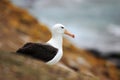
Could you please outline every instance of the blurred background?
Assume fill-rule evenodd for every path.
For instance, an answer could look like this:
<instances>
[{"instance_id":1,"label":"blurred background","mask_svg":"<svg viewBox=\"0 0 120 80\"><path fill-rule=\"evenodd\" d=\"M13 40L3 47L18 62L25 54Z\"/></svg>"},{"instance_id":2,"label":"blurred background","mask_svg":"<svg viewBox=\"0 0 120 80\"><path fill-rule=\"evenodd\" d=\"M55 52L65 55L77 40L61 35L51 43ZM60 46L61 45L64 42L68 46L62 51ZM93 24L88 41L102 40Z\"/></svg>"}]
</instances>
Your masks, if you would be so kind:
<instances>
[{"instance_id":1,"label":"blurred background","mask_svg":"<svg viewBox=\"0 0 120 80\"><path fill-rule=\"evenodd\" d=\"M113 51L118 52L120 51L120 17L119 19L120 13L120 9L119 11L120 4L120 0L11 0L14 4L18 6L26 9L41 22L42 22L50 27L57 23L61 23L67 27L71 32L75 33L76 37L75 39L69 39L74 43L78 46L78 47L88 49L97 49L108 54L105 52L109 52Z\"/></svg>"}]
</instances>

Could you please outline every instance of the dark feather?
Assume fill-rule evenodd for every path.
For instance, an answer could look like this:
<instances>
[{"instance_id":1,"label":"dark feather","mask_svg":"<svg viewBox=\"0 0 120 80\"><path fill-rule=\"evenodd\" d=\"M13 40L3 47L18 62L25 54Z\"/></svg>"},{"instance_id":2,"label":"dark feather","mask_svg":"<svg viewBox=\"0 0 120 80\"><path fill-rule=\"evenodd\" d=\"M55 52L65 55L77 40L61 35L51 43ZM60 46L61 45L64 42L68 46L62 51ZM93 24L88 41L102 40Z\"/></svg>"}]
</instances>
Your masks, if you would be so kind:
<instances>
[{"instance_id":1,"label":"dark feather","mask_svg":"<svg viewBox=\"0 0 120 80\"><path fill-rule=\"evenodd\" d=\"M30 56L34 58L39 59L45 62L47 62L54 58L58 51L58 49L51 46L51 45L39 43L26 43L23 47L18 49L16 52L21 54Z\"/></svg>"}]
</instances>

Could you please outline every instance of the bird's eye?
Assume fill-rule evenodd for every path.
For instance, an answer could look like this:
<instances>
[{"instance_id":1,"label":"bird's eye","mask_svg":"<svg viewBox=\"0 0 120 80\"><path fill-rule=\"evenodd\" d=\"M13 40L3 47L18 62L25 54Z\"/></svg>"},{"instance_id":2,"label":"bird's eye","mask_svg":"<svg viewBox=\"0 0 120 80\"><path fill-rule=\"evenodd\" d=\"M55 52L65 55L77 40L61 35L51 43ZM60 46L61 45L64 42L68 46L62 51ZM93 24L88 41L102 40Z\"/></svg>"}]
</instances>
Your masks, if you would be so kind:
<instances>
[{"instance_id":1,"label":"bird's eye","mask_svg":"<svg viewBox=\"0 0 120 80\"><path fill-rule=\"evenodd\" d=\"M64 27L60 27L63 29L64 29Z\"/></svg>"}]
</instances>

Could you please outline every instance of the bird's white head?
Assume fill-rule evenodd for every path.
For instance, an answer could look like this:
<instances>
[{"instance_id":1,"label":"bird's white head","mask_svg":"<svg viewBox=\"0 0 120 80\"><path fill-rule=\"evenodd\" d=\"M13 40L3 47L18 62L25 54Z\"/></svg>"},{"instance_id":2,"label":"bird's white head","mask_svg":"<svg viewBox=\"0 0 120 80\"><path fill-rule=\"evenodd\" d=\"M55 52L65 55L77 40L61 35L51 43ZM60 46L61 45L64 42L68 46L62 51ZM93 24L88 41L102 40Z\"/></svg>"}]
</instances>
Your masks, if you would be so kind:
<instances>
[{"instance_id":1,"label":"bird's white head","mask_svg":"<svg viewBox=\"0 0 120 80\"><path fill-rule=\"evenodd\" d=\"M55 34L60 34L61 35L65 34L71 36L73 39L75 37L74 34L71 33L66 29L65 28L62 24L55 24L53 27L52 33L53 32Z\"/></svg>"}]
</instances>

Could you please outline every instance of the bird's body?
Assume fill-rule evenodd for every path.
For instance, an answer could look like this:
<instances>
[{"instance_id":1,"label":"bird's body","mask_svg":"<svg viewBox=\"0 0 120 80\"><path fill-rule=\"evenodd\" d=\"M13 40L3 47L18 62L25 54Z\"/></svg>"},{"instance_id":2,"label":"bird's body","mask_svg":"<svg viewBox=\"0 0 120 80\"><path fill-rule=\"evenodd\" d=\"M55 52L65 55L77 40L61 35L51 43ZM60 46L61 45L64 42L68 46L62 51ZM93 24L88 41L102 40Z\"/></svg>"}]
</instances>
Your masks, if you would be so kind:
<instances>
[{"instance_id":1,"label":"bird's body","mask_svg":"<svg viewBox=\"0 0 120 80\"><path fill-rule=\"evenodd\" d=\"M17 52L18 53L25 55L27 55L34 58L39 59L45 62L47 62L53 59L56 54L57 54L58 50L58 49L51 46L51 45L40 43L33 43L29 42L31 43L26 43L23 47L18 49Z\"/></svg>"},{"instance_id":2,"label":"bird's body","mask_svg":"<svg viewBox=\"0 0 120 80\"><path fill-rule=\"evenodd\" d=\"M70 36L74 37L74 35L67 32L65 31L64 26L60 24L56 24L53 28L52 33L52 37L48 42L44 43L33 43L29 42L31 43L26 43L23 47L18 49L17 52L18 53L25 55L27 55L37 59L39 59L47 63L48 64L54 64L58 62L62 57L63 53L62 45L63 41L63 34L66 32L66 34L70 35Z\"/></svg>"}]
</instances>

